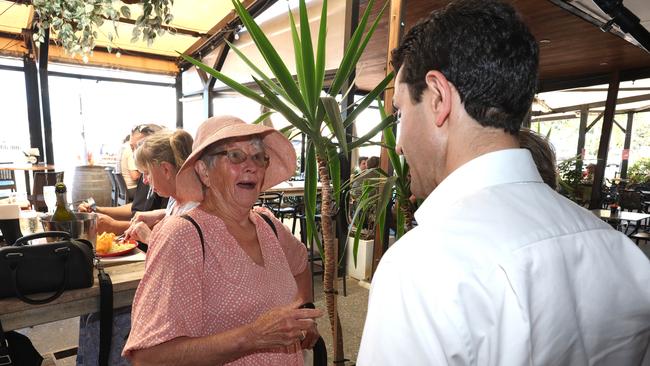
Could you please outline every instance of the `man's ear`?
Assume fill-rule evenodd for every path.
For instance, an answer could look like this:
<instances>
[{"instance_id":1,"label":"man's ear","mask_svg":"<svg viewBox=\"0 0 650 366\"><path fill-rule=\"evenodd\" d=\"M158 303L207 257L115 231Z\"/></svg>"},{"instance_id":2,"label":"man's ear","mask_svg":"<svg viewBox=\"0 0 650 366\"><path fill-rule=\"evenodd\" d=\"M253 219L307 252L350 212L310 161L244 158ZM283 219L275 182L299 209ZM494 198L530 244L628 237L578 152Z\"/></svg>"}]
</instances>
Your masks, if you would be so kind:
<instances>
[{"instance_id":1,"label":"man's ear","mask_svg":"<svg viewBox=\"0 0 650 366\"><path fill-rule=\"evenodd\" d=\"M208 172L208 168L204 161L200 160L197 160L194 165L194 169L203 185L207 187L210 187L210 182Z\"/></svg>"},{"instance_id":2,"label":"man's ear","mask_svg":"<svg viewBox=\"0 0 650 366\"><path fill-rule=\"evenodd\" d=\"M427 88L432 92L433 96L431 102L431 106L436 113L436 117L434 121L435 125L438 127L442 126L448 117L451 111L451 89L449 83L444 75L440 72L436 70L430 70L425 77Z\"/></svg>"}]
</instances>

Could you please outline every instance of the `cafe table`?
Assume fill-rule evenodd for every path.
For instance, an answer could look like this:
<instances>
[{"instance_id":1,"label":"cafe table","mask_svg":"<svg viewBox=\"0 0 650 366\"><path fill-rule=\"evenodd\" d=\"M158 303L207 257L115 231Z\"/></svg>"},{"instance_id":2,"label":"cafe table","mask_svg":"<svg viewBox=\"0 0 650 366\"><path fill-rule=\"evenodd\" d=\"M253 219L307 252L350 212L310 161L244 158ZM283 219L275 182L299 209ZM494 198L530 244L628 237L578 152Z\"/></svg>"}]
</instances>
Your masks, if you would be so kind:
<instances>
[{"instance_id":1,"label":"cafe table","mask_svg":"<svg viewBox=\"0 0 650 366\"><path fill-rule=\"evenodd\" d=\"M10 164L0 164L0 170L24 171L27 195L29 197L31 194L31 189L30 172L37 171L54 171L56 166L49 164L40 164L42 163L34 164L20 164L12 163Z\"/></svg>"},{"instance_id":2,"label":"cafe table","mask_svg":"<svg viewBox=\"0 0 650 366\"><path fill-rule=\"evenodd\" d=\"M635 234L639 230L639 225L642 221L650 219L650 214L625 211L618 210L615 214L611 214L611 210L607 209L595 209L590 211L601 219L605 221L612 221L617 222L626 221L634 224L634 229L628 236Z\"/></svg>"},{"instance_id":3,"label":"cafe table","mask_svg":"<svg viewBox=\"0 0 650 366\"><path fill-rule=\"evenodd\" d=\"M9 331L65 319L74 318L82 315L99 311L100 301L99 281L97 279L97 271L95 270L95 282L92 287L83 289L67 290L58 298L51 302L40 305L27 304L16 298L10 298L0 299L0 320L5 331ZM131 305L138 285L143 276L145 263L142 261L133 263L122 263L106 267L105 271L110 275L113 286L113 308L119 308ZM49 294L35 294L29 296L35 298L45 298Z\"/></svg>"},{"instance_id":4,"label":"cafe table","mask_svg":"<svg viewBox=\"0 0 650 366\"><path fill-rule=\"evenodd\" d=\"M281 183L266 190L265 192L277 193L281 193L285 197L304 196L304 181L286 181ZM321 189L322 185L319 181L317 184L317 189Z\"/></svg>"}]
</instances>

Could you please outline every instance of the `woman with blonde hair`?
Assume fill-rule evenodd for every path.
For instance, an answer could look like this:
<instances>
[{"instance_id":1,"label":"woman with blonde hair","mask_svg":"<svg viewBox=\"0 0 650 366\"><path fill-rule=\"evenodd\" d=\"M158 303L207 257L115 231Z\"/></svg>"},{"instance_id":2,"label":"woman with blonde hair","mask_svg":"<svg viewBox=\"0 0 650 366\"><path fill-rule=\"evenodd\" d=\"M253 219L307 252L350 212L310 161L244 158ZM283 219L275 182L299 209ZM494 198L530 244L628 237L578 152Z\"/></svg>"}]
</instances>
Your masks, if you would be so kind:
<instances>
[{"instance_id":1,"label":"woman with blonde hair","mask_svg":"<svg viewBox=\"0 0 650 366\"><path fill-rule=\"evenodd\" d=\"M142 242L147 243L152 227L166 216L173 215L180 215L197 206L197 202L178 200L175 176L191 152L193 139L189 133L180 129L175 131L165 130L156 133L147 138L135 151L134 156L136 165L143 174L144 182L150 185L151 189L162 197L169 197L167 208L158 210L136 213L131 221L131 226L125 232L125 236Z\"/></svg>"}]
</instances>

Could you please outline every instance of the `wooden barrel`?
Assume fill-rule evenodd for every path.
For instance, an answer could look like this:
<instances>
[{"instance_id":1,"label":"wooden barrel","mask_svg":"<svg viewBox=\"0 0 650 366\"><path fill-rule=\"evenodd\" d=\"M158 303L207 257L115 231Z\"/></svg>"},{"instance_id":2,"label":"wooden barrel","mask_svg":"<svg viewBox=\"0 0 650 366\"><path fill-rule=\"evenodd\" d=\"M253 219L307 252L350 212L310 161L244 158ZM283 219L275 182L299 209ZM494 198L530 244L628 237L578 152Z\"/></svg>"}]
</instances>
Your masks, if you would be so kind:
<instances>
[{"instance_id":1,"label":"wooden barrel","mask_svg":"<svg viewBox=\"0 0 650 366\"><path fill-rule=\"evenodd\" d=\"M111 191L112 187L104 166L78 166L75 170L74 178L72 186L72 200L75 207L81 202L92 196L98 206L111 206Z\"/></svg>"}]
</instances>

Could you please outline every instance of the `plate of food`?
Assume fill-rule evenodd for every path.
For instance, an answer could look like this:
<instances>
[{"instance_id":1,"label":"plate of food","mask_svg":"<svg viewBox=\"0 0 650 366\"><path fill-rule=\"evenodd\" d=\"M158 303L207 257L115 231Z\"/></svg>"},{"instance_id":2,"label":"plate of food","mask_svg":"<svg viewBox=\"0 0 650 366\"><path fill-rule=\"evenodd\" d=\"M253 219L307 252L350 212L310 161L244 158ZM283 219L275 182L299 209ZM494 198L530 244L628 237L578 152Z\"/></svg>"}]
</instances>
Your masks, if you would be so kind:
<instances>
[{"instance_id":1,"label":"plate of food","mask_svg":"<svg viewBox=\"0 0 650 366\"><path fill-rule=\"evenodd\" d=\"M97 257L105 258L106 257L113 257L126 255L132 252L137 246L137 242L134 240L125 240L116 236L114 233L107 233L105 232L97 236L96 245L96 253Z\"/></svg>"}]
</instances>

